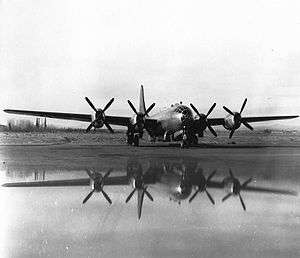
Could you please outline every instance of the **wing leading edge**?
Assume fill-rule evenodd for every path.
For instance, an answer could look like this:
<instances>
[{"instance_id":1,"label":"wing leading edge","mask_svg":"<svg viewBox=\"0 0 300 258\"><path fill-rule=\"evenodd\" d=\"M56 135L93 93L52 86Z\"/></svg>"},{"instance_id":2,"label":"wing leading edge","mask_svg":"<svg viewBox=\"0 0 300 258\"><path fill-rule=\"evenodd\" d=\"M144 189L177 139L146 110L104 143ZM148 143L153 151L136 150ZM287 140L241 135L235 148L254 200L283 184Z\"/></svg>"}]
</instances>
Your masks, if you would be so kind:
<instances>
[{"instance_id":1,"label":"wing leading edge","mask_svg":"<svg viewBox=\"0 0 300 258\"><path fill-rule=\"evenodd\" d=\"M291 119L299 117L298 115L293 115L295 116L271 116L253 117L244 117L243 116L242 121L249 122L259 122L275 120L280 120ZM222 125L224 125L224 118L210 118L208 119L207 119L209 124L213 126Z\"/></svg>"}]
</instances>

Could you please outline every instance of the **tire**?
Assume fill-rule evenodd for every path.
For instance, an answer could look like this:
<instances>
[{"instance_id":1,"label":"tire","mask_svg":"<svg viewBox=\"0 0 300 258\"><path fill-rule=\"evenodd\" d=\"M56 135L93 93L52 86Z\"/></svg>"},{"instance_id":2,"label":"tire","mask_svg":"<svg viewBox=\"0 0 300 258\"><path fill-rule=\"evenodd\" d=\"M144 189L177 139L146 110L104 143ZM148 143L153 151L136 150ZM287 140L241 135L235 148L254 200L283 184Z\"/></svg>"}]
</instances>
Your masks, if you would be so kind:
<instances>
[{"instance_id":1,"label":"tire","mask_svg":"<svg viewBox=\"0 0 300 258\"><path fill-rule=\"evenodd\" d=\"M139 145L139 135L137 134L135 134L133 140L133 145L136 147L140 146Z\"/></svg>"},{"instance_id":2,"label":"tire","mask_svg":"<svg viewBox=\"0 0 300 258\"><path fill-rule=\"evenodd\" d=\"M127 139L127 143L128 145L132 145L133 143L134 138L133 135L128 135Z\"/></svg>"}]
</instances>

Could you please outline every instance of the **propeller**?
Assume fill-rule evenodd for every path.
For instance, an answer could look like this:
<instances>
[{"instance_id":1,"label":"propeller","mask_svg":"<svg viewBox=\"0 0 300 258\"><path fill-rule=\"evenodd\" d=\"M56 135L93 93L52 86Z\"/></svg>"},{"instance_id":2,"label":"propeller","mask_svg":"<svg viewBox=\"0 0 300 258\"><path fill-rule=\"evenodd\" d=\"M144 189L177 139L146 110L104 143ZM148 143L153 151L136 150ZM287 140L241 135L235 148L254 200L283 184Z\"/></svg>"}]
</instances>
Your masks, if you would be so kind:
<instances>
[{"instance_id":1,"label":"propeller","mask_svg":"<svg viewBox=\"0 0 300 258\"><path fill-rule=\"evenodd\" d=\"M110 107L114 100L114 98L111 99L106 105L103 109L96 109L92 102L90 101L88 97L85 97L85 99L93 110L95 111L95 120L92 121L88 127L87 126L86 132L89 132L93 126L94 128L101 127L103 126L103 123L111 133L114 133L113 129L111 127L107 121L105 121L105 111Z\"/></svg>"},{"instance_id":2,"label":"propeller","mask_svg":"<svg viewBox=\"0 0 300 258\"><path fill-rule=\"evenodd\" d=\"M86 171L90 178L93 182L93 190L87 195L83 201L83 204L85 204L93 194L95 192L101 192L102 194L109 203L110 204L112 204L112 202L108 195L107 194L103 189L105 179L107 179L112 170L113 169L108 170L108 172L102 177L103 176L99 173L93 173L88 169L86 169Z\"/></svg>"},{"instance_id":3,"label":"propeller","mask_svg":"<svg viewBox=\"0 0 300 258\"><path fill-rule=\"evenodd\" d=\"M229 198L229 197L234 196L238 196L240 200L242 206L245 212L246 210L246 206L241 195L241 189L245 188L252 180L252 178L250 178L247 180L242 184L240 182L236 177L234 177L233 173L230 168L229 170L230 178L229 176L228 180L231 180L232 184L233 184L230 190L231 190L231 192L227 194L227 195L223 197L222 202L223 202Z\"/></svg>"},{"instance_id":4,"label":"propeller","mask_svg":"<svg viewBox=\"0 0 300 258\"><path fill-rule=\"evenodd\" d=\"M199 184L197 186L198 188L191 198L189 200L190 204L192 201L196 196L199 192L205 192L207 196L213 205L216 203L210 194L207 190L207 185L208 185L210 181L216 173L216 170L209 175L207 179L206 180L204 176L201 172L201 178Z\"/></svg>"},{"instance_id":5,"label":"propeller","mask_svg":"<svg viewBox=\"0 0 300 258\"><path fill-rule=\"evenodd\" d=\"M207 119L208 117L211 113L215 107L216 105L216 103L213 104L208 111L206 115L204 114L199 113L199 112L195 106L191 103L190 104L190 105L195 112L198 116L200 118L196 119L195 120L195 127L197 127L197 129L202 131L203 132L207 127L211 133L216 137L217 137L217 134L210 124L209 124Z\"/></svg>"},{"instance_id":6,"label":"propeller","mask_svg":"<svg viewBox=\"0 0 300 258\"><path fill-rule=\"evenodd\" d=\"M133 125L132 124L133 128L137 127L140 134L141 135L143 131L143 129L146 129L148 132L148 130L145 126L145 117L148 116L149 116L149 112L152 110L155 105L155 103L152 103L144 113L142 112L138 112L130 100L128 100L128 103L129 105L136 115L136 121Z\"/></svg>"},{"instance_id":7,"label":"propeller","mask_svg":"<svg viewBox=\"0 0 300 258\"><path fill-rule=\"evenodd\" d=\"M127 203L132 197L133 195L137 190L138 194L138 219L140 219L141 218L142 208L144 196L144 194L146 194L148 198L152 201L153 201L153 197L151 195L147 190L147 186L145 186L143 181L142 177L138 178L134 181L134 188L131 193L127 197L125 202Z\"/></svg>"},{"instance_id":8,"label":"propeller","mask_svg":"<svg viewBox=\"0 0 300 258\"><path fill-rule=\"evenodd\" d=\"M223 109L231 115L233 116L234 120L234 126L230 133L229 138L233 138L232 137L236 129L238 129L241 123L246 127L251 130L255 130L253 128L247 121L243 120L242 116L241 115L244 109L247 102L247 98L246 97L243 103L239 113L237 112L233 112L225 106L223 106Z\"/></svg>"}]
</instances>

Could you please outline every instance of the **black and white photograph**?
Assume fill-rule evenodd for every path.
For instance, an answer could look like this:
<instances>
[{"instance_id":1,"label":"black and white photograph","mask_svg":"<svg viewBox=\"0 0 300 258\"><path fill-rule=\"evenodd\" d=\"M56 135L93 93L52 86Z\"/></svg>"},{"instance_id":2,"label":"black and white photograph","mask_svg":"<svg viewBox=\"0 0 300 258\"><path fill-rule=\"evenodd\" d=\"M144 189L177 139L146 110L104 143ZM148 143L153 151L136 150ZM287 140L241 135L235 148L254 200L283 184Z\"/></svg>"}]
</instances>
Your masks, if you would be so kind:
<instances>
[{"instance_id":1,"label":"black and white photograph","mask_svg":"<svg viewBox=\"0 0 300 258\"><path fill-rule=\"evenodd\" d=\"M279 0L178 1L62 0L0 0L0 258L51 257L151 258L155 257L290 258L300 258L300 2Z\"/></svg>"}]
</instances>

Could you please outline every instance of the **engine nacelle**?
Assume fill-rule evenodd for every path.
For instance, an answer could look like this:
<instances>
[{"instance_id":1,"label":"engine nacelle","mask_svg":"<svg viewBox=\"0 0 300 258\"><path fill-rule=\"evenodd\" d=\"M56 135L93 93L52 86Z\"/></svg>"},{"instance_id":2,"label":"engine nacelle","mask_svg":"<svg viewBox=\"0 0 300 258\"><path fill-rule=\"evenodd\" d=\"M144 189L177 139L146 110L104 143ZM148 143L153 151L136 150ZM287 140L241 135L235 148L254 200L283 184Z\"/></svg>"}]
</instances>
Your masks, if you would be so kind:
<instances>
[{"instance_id":1,"label":"engine nacelle","mask_svg":"<svg viewBox=\"0 0 300 258\"><path fill-rule=\"evenodd\" d=\"M207 123L205 114L200 114L200 116L195 116L194 120L193 127L195 131L195 133L196 133L203 136L203 132L207 127Z\"/></svg>"},{"instance_id":2,"label":"engine nacelle","mask_svg":"<svg viewBox=\"0 0 300 258\"><path fill-rule=\"evenodd\" d=\"M241 186L239 181L235 178L229 177L223 180L224 189L226 193L230 193L234 195L237 195L240 191Z\"/></svg>"},{"instance_id":3,"label":"engine nacelle","mask_svg":"<svg viewBox=\"0 0 300 258\"><path fill-rule=\"evenodd\" d=\"M98 120L94 122L94 127L97 128L102 128L104 124L102 120Z\"/></svg>"},{"instance_id":4,"label":"engine nacelle","mask_svg":"<svg viewBox=\"0 0 300 258\"><path fill-rule=\"evenodd\" d=\"M94 128L102 128L104 124L105 119L105 115L102 109L97 109L97 113L96 111L95 117L94 124L93 123Z\"/></svg>"},{"instance_id":5,"label":"engine nacelle","mask_svg":"<svg viewBox=\"0 0 300 258\"><path fill-rule=\"evenodd\" d=\"M230 115L227 115L224 119L224 125L223 125L225 129L231 131L231 130L235 130L239 128L241 124L241 117L239 113L235 112L234 115L235 116L228 114Z\"/></svg>"}]
</instances>

